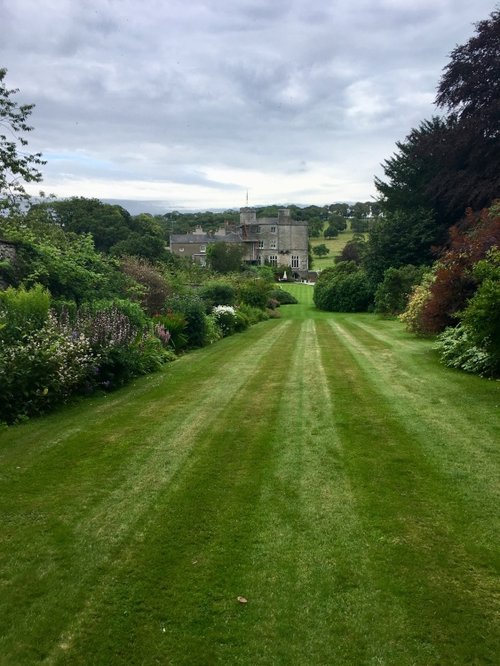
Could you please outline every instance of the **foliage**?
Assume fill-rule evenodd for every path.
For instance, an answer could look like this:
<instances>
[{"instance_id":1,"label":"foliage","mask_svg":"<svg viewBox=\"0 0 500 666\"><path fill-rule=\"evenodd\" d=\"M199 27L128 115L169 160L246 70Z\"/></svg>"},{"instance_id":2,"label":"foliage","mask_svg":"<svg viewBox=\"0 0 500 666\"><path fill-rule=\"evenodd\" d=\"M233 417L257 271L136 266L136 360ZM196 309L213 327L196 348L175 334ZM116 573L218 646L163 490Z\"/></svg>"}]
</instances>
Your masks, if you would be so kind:
<instances>
[{"instance_id":1,"label":"foliage","mask_svg":"<svg viewBox=\"0 0 500 666\"><path fill-rule=\"evenodd\" d=\"M397 268L409 264L418 265L431 263L433 256L431 249L436 239L434 218L430 210L416 209L409 212L398 211L378 220L373 227L363 253L362 264L366 271L371 282L375 286L383 279L384 271L389 267Z\"/></svg>"},{"instance_id":2,"label":"foliage","mask_svg":"<svg viewBox=\"0 0 500 666\"><path fill-rule=\"evenodd\" d=\"M474 340L474 335L466 324L460 324L455 327L447 327L444 332L439 335L435 347L439 354L441 360L446 366L462 370L483 376L490 376L496 374L500 368L499 359L495 359L487 350L478 346Z\"/></svg>"},{"instance_id":3,"label":"foliage","mask_svg":"<svg viewBox=\"0 0 500 666\"><path fill-rule=\"evenodd\" d=\"M40 285L36 285L29 290L22 287L16 289L12 287L0 292L0 340L5 344L20 340L24 337L42 329L49 316L50 294Z\"/></svg>"},{"instance_id":4,"label":"foliage","mask_svg":"<svg viewBox=\"0 0 500 666\"><path fill-rule=\"evenodd\" d=\"M23 135L33 129L28 123L28 119L35 105L19 105L13 97L20 91L7 88L4 80L7 72L5 68L0 68L0 208L8 208L20 197L25 197L24 183L39 182L43 179L37 167L45 164L40 153L30 154L26 152L27 142Z\"/></svg>"},{"instance_id":5,"label":"foliage","mask_svg":"<svg viewBox=\"0 0 500 666\"><path fill-rule=\"evenodd\" d=\"M251 280L248 280L239 287L238 296L240 302L250 306L263 309L265 308L268 300L268 295L271 288L269 281L259 278Z\"/></svg>"},{"instance_id":6,"label":"foliage","mask_svg":"<svg viewBox=\"0 0 500 666\"><path fill-rule=\"evenodd\" d=\"M53 298L71 300L80 303L90 299L123 295L125 279L110 260L95 250L92 238L87 235L80 235L66 232L41 215L27 216L12 212L8 217L0 218L0 231L5 238L16 243L16 262L3 276L12 286L41 284L49 290Z\"/></svg>"},{"instance_id":7,"label":"foliage","mask_svg":"<svg viewBox=\"0 0 500 666\"><path fill-rule=\"evenodd\" d=\"M258 308L245 304L240 304L238 311L241 314L245 316L250 326L266 320L270 318L264 309Z\"/></svg>"},{"instance_id":8,"label":"foliage","mask_svg":"<svg viewBox=\"0 0 500 666\"><path fill-rule=\"evenodd\" d=\"M217 325L221 331L224 338L231 335L235 332L237 315L235 308L229 305L218 305L213 308L213 317Z\"/></svg>"},{"instance_id":9,"label":"foliage","mask_svg":"<svg viewBox=\"0 0 500 666\"><path fill-rule=\"evenodd\" d=\"M431 296L430 289L435 277L434 272L430 271L423 275L421 283L415 286L409 297L407 306L405 310L398 318L405 324L408 331L417 334L424 334L426 332L422 325L422 312Z\"/></svg>"},{"instance_id":10,"label":"foliage","mask_svg":"<svg viewBox=\"0 0 500 666\"><path fill-rule=\"evenodd\" d=\"M369 222L367 219L355 218L351 220L351 230L356 233L366 233L369 229Z\"/></svg>"},{"instance_id":11,"label":"foliage","mask_svg":"<svg viewBox=\"0 0 500 666\"><path fill-rule=\"evenodd\" d=\"M145 259L141 259L133 257L124 257L121 261L121 270L138 285L142 288L136 293L145 311L151 315L162 311L166 300L171 293L171 289L167 281L158 268L157 268Z\"/></svg>"},{"instance_id":12,"label":"foliage","mask_svg":"<svg viewBox=\"0 0 500 666\"><path fill-rule=\"evenodd\" d=\"M474 274L474 265L486 256L493 246L500 246L500 211L497 205L476 215L469 210L465 221L460 228L456 226L451 229L449 248L441 256L436 268L435 279L431 287L430 296L421 313L421 328L427 332L436 333L443 331L446 326L456 325L461 310L466 306L467 300L473 296L477 288L477 280Z\"/></svg>"},{"instance_id":13,"label":"foliage","mask_svg":"<svg viewBox=\"0 0 500 666\"><path fill-rule=\"evenodd\" d=\"M338 263L344 261L354 261L357 265L361 264L363 258L366 245L363 235L356 235L344 245L338 257L335 257L335 262Z\"/></svg>"},{"instance_id":14,"label":"foliage","mask_svg":"<svg viewBox=\"0 0 500 666\"><path fill-rule=\"evenodd\" d=\"M462 322L468 329L471 340L490 355L493 369L498 373L500 369L500 249L496 247L489 251L485 259L479 261L473 268L473 276L478 285L477 289L474 295L468 302L465 309L459 315Z\"/></svg>"},{"instance_id":15,"label":"foliage","mask_svg":"<svg viewBox=\"0 0 500 666\"><path fill-rule=\"evenodd\" d=\"M365 271L357 266L355 262L341 262L335 266L324 270L320 275L315 285L313 299L316 306L322 310L341 312L357 312L366 310L371 302L373 294Z\"/></svg>"},{"instance_id":16,"label":"foliage","mask_svg":"<svg viewBox=\"0 0 500 666\"><path fill-rule=\"evenodd\" d=\"M496 9L489 18L476 23L476 33L466 44L458 46L452 51L449 62L445 69L438 87L438 92L436 100L437 105L455 114L462 124L470 120L481 128L487 136L498 137L498 121L500 109L500 10Z\"/></svg>"},{"instance_id":17,"label":"foliage","mask_svg":"<svg viewBox=\"0 0 500 666\"><path fill-rule=\"evenodd\" d=\"M334 238L338 236L339 232L339 230L337 226L333 225L329 225L325 231L324 232L324 237L327 238Z\"/></svg>"},{"instance_id":18,"label":"foliage","mask_svg":"<svg viewBox=\"0 0 500 666\"><path fill-rule=\"evenodd\" d=\"M61 328L53 317L49 317L42 328L25 335L13 344L2 346L0 350L0 421L11 423L22 417L39 414L66 400L71 394L82 388L95 369L98 358L92 353L90 340L84 334L74 334Z\"/></svg>"},{"instance_id":19,"label":"foliage","mask_svg":"<svg viewBox=\"0 0 500 666\"><path fill-rule=\"evenodd\" d=\"M275 299L280 305L291 304L297 304L298 302L296 298L291 294L289 292L282 289L273 289L268 294L269 298Z\"/></svg>"},{"instance_id":20,"label":"foliage","mask_svg":"<svg viewBox=\"0 0 500 666\"><path fill-rule=\"evenodd\" d=\"M449 116L424 121L417 129L413 129L403 142L397 142L398 152L383 164L386 180L375 179L375 184L381 195L381 203L385 212L401 211L408 213L419 206L432 212L435 222L435 243L441 244L447 228L460 220L468 206L476 210L489 206L500 190L500 134L498 127L500 108L500 12L496 9L489 19L476 24L476 34L464 45L455 47L438 87L437 105L448 110Z\"/></svg>"},{"instance_id":21,"label":"foliage","mask_svg":"<svg viewBox=\"0 0 500 666\"><path fill-rule=\"evenodd\" d=\"M227 243L223 241L219 241L214 243L210 243L207 248L207 261L210 267L216 272L225 274L239 271L242 259L245 253L244 247L234 243Z\"/></svg>"},{"instance_id":22,"label":"foliage","mask_svg":"<svg viewBox=\"0 0 500 666\"><path fill-rule=\"evenodd\" d=\"M378 284L375 294L375 311L379 313L390 315L394 315L402 313L405 309L407 305L409 296L413 288L421 282L423 276L424 268L411 265L407 265L399 268L390 268L385 270L383 281Z\"/></svg>"},{"instance_id":23,"label":"foliage","mask_svg":"<svg viewBox=\"0 0 500 666\"><path fill-rule=\"evenodd\" d=\"M236 290L234 286L228 282L224 282L219 280L220 281L208 281L200 290L200 296L206 304L207 308L207 311L211 311L214 306L221 305L234 305L236 298Z\"/></svg>"},{"instance_id":24,"label":"foliage","mask_svg":"<svg viewBox=\"0 0 500 666\"><path fill-rule=\"evenodd\" d=\"M206 316L205 341L205 345L210 345L222 339L223 335L222 331L218 324L216 316L214 314L210 314Z\"/></svg>"},{"instance_id":25,"label":"foliage","mask_svg":"<svg viewBox=\"0 0 500 666\"><path fill-rule=\"evenodd\" d=\"M156 315L152 318L156 325L161 325L170 334L169 344L175 351L179 352L186 348L188 341L188 337L186 333L186 318L181 314L170 311L166 314Z\"/></svg>"},{"instance_id":26,"label":"foliage","mask_svg":"<svg viewBox=\"0 0 500 666\"><path fill-rule=\"evenodd\" d=\"M202 300L193 292L187 292L184 294L173 294L167 301L165 305L165 309L169 317L172 313L183 317L185 324L183 332L187 338L187 348L194 348L201 347L205 344L207 322L206 324L205 306Z\"/></svg>"},{"instance_id":27,"label":"foliage","mask_svg":"<svg viewBox=\"0 0 500 666\"><path fill-rule=\"evenodd\" d=\"M318 245L313 248L313 252L316 256L320 257L328 255L330 252L329 248L323 243Z\"/></svg>"}]
</instances>

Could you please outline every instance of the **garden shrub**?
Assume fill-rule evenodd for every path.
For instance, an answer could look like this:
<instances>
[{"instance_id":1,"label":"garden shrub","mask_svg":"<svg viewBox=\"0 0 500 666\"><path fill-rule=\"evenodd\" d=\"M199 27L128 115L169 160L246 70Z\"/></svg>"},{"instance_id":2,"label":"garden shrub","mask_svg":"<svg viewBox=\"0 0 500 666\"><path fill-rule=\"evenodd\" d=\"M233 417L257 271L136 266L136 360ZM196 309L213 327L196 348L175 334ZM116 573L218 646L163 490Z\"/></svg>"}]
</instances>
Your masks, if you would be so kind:
<instances>
[{"instance_id":1,"label":"garden shrub","mask_svg":"<svg viewBox=\"0 0 500 666\"><path fill-rule=\"evenodd\" d=\"M313 299L316 307L323 310L341 312L357 312L366 310L372 301L372 291L366 273L352 261L348 262L342 262L331 268L325 269L320 275L314 289Z\"/></svg>"},{"instance_id":2,"label":"garden shrub","mask_svg":"<svg viewBox=\"0 0 500 666\"><path fill-rule=\"evenodd\" d=\"M402 313L405 309L407 305L409 296L414 286L420 283L425 269L422 267L416 267L410 264L399 268L389 268L385 270L383 280L377 287L375 294L375 311L382 314L395 315Z\"/></svg>"},{"instance_id":3,"label":"garden shrub","mask_svg":"<svg viewBox=\"0 0 500 666\"><path fill-rule=\"evenodd\" d=\"M150 333L144 332L131 345L116 345L107 349L100 361L98 369L97 386L106 390L112 390L124 385L137 376L150 373L160 369L163 364L175 359L175 354L171 351L164 348L160 340Z\"/></svg>"},{"instance_id":4,"label":"garden shrub","mask_svg":"<svg viewBox=\"0 0 500 666\"><path fill-rule=\"evenodd\" d=\"M235 313L235 329L234 327L235 332L241 332L247 329L250 325L250 321L247 315L238 308Z\"/></svg>"},{"instance_id":5,"label":"garden shrub","mask_svg":"<svg viewBox=\"0 0 500 666\"><path fill-rule=\"evenodd\" d=\"M90 340L83 334L77 334L61 329L54 317L49 316L42 328L24 336L8 346L4 344L0 351L0 421L11 423L22 417L43 413L55 405L65 401L70 395L83 388L89 379L93 376L100 359L92 350Z\"/></svg>"},{"instance_id":6,"label":"garden shrub","mask_svg":"<svg viewBox=\"0 0 500 666\"><path fill-rule=\"evenodd\" d=\"M235 332L237 321L237 317L235 309L231 306L223 305L218 305L213 308L213 317L223 336L224 337L230 336Z\"/></svg>"},{"instance_id":7,"label":"garden shrub","mask_svg":"<svg viewBox=\"0 0 500 666\"><path fill-rule=\"evenodd\" d=\"M248 319L249 325L253 325L269 318L268 314L262 309L253 307L245 304L241 304L238 309L238 312L243 315Z\"/></svg>"},{"instance_id":8,"label":"garden shrub","mask_svg":"<svg viewBox=\"0 0 500 666\"><path fill-rule=\"evenodd\" d=\"M467 326L473 342L486 350L492 357L496 366L500 371L500 248L492 248L483 260L479 261L473 268L473 276L479 286L473 297L469 300L465 309L459 316L463 324Z\"/></svg>"},{"instance_id":9,"label":"garden shrub","mask_svg":"<svg viewBox=\"0 0 500 666\"><path fill-rule=\"evenodd\" d=\"M478 279L474 273L474 266L480 261L484 259L492 248L500 246L500 211L497 203L475 215L470 209L465 220L460 227L456 226L450 229L450 246L441 256L437 265L435 279L430 288L430 297L423 307L421 317L421 328L427 332L436 333L443 331L445 327L458 324L460 313L474 295L478 286Z\"/></svg>"},{"instance_id":10,"label":"garden shrub","mask_svg":"<svg viewBox=\"0 0 500 666\"><path fill-rule=\"evenodd\" d=\"M170 336L169 344L177 351L180 351L186 348L188 341L188 337L185 331L186 329L186 320L182 314L170 311L166 314L153 316L153 320L157 325L161 325L169 332Z\"/></svg>"},{"instance_id":11,"label":"garden shrub","mask_svg":"<svg viewBox=\"0 0 500 666\"><path fill-rule=\"evenodd\" d=\"M214 314L211 314L206 316L205 343L207 346L214 343L223 338L223 334L218 324L216 318Z\"/></svg>"},{"instance_id":12,"label":"garden shrub","mask_svg":"<svg viewBox=\"0 0 500 666\"><path fill-rule=\"evenodd\" d=\"M239 298L242 303L258 308L264 309L267 305L269 290L270 292L270 283L266 280L258 278L257 279L249 280L240 286L239 291Z\"/></svg>"},{"instance_id":13,"label":"garden shrub","mask_svg":"<svg viewBox=\"0 0 500 666\"><path fill-rule=\"evenodd\" d=\"M408 300L406 310L398 317L406 326L407 331L421 335L426 333L422 320L422 313L424 308L431 296L430 288L435 277L434 273L429 271L423 275L421 283L415 286L412 291Z\"/></svg>"},{"instance_id":14,"label":"garden shrub","mask_svg":"<svg viewBox=\"0 0 500 666\"><path fill-rule=\"evenodd\" d=\"M294 296L288 292L282 289L274 289L269 292L268 296L273 299L277 301L280 305L291 304L297 304L298 302Z\"/></svg>"},{"instance_id":15,"label":"garden shrub","mask_svg":"<svg viewBox=\"0 0 500 666\"><path fill-rule=\"evenodd\" d=\"M483 376L490 376L498 374L499 367L498 360L487 350L476 345L474 341L474 336L470 329L464 324L460 324L455 327L449 327L442 333L438 337L435 347L439 354L441 360L446 366L462 370Z\"/></svg>"},{"instance_id":16,"label":"garden shrub","mask_svg":"<svg viewBox=\"0 0 500 666\"><path fill-rule=\"evenodd\" d=\"M135 293L145 311L151 315L161 312L164 306L166 300L172 291L166 279L156 267L145 259L139 259L135 257L124 257L121 262L122 271L134 281L140 288Z\"/></svg>"},{"instance_id":17,"label":"garden shrub","mask_svg":"<svg viewBox=\"0 0 500 666\"><path fill-rule=\"evenodd\" d=\"M205 307L203 302L195 293L189 292L182 295L176 295L170 298L165 305L166 311L181 314L185 321L185 327L184 332L187 337L187 347L192 348L203 347L206 335L206 322Z\"/></svg>"},{"instance_id":18,"label":"garden shrub","mask_svg":"<svg viewBox=\"0 0 500 666\"><path fill-rule=\"evenodd\" d=\"M218 281L216 282L210 282L203 286L200 291L200 296L206 304L207 312L211 312L214 306L221 305L227 305L231 306L235 304L236 298L236 290L229 282Z\"/></svg>"},{"instance_id":19,"label":"garden shrub","mask_svg":"<svg viewBox=\"0 0 500 666\"><path fill-rule=\"evenodd\" d=\"M10 287L0 293L0 322L1 326L0 337L5 343L15 341L33 332L41 330L49 317L50 295L48 291L40 285L36 285L30 289Z\"/></svg>"}]
</instances>

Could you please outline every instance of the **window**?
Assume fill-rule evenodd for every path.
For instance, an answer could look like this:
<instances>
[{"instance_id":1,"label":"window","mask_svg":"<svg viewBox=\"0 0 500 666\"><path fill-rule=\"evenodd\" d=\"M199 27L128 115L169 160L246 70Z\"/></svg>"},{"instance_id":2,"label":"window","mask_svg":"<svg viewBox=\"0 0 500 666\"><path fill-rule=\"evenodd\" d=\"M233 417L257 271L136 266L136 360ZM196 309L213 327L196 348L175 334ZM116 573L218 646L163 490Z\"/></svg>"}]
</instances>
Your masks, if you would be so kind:
<instances>
[{"instance_id":1,"label":"window","mask_svg":"<svg viewBox=\"0 0 500 666\"><path fill-rule=\"evenodd\" d=\"M273 233L276 233L276 226L271 226L270 230L272 234Z\"/></svg>"},{"instance_id":2,"label":"window","mask_svg":"<svg viewBox=\"0 0 500 666\"><path fill-rule=\"evenodd\" d=\"M270 249L275 249L273 250L277 249L277 241L271 241L270 244Z\"/></svg>"},{"instance_id":3,"label":"window","mask_svg":"<svg viewBox=\"0 0 500 666\"><path fill-rule=\"evenodd\" d=\"M300 266L300 261L299 256L293 255L292 254L291 263L291 267L294 268L299 268Z\"/></svg>"},{"instance_id":4,"label":"window","mask_svg":"<svg viewBox=\"0 0 500 666\"><path fill-rule=\"evenodd\" d=\"M200 245L200 253L206 253L206 245Z\"/></svg>"},{"instance_id":5,"label":"window","mask_svg":"<svg viewBox=\"0 0 500 666\"><path fill-rule=\"evenodd\" d=\"M259 249L263 249L264 247L264 242L263 240L259 240L258 245Z\"/></svg>"},{"instance_id":6,"label":"window","mask_svg":"<svg viewBox=\"0 0 500 666\"><path fill-rule=\"evenodd\" d=\"M277 266L277 255L269 255L268 260L269 264L273 266Z\"/></svg>"}]
</instances>

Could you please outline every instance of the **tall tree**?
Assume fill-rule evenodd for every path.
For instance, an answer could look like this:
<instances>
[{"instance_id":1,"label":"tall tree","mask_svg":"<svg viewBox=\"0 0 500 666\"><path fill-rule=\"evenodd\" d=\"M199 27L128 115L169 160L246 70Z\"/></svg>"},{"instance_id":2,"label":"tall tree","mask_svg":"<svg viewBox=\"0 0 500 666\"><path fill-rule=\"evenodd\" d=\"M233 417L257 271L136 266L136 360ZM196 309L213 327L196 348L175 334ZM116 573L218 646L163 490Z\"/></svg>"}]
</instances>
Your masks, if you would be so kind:
<instances>
[{"instance_id":1,"label":"tall tree","mask_svg":"<svg viewBox=\"0 0 500 666\"><path fill-rule=\"evenodd\" d=\"M12 205L17 199L26 195L23 183L42 181L42 176L37 167L45 164L40 153L31 154L26 151L27 141L23 135L33 129L27 122L32 112L34 105L19 105L14 96L18 93L18 89L10 89L6 87L4 80L7 72L5 68L0 68L0 209Z\"/></svg>"},{"instance_id":2,"label":"tall tree","mask_svg":"<svg viewBox=\"0 0 500 666\"><path fill-rule=\"evenodd\" d=\"M466 44L456 47L450 55L451 60L444 69L444 73L439 84L436 105L454 114L460 122L470 122L490 138L498 138L500 134L500 10L495 10L488 19L476 23L476 33Z\"/></svg>"}]
</instances>

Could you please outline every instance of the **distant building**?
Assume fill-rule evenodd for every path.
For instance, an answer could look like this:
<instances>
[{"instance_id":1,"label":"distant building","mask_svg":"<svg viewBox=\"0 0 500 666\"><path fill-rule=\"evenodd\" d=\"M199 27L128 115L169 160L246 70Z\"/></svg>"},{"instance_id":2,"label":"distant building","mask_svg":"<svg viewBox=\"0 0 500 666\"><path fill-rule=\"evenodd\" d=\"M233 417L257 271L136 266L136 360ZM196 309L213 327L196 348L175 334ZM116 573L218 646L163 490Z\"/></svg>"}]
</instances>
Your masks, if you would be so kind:
<instances>
[{"instance_id":1,"label":"distant building","mask_svg":"<svg viewBox=\"0 0 500 666\"><path fill-rule=\"evenodd\" d=\"M198 226L192 234L172 234L170 240L170 248L173 254L189 257L205 266L206 262L206 251L209 244L222 241L228 243L238 243L245 248L244 261L261 266L265 264L290 269L290 276L299 279L307 278L308 270L308 229L307 222L291 219L289 208L280 209L277 218L257 218L255 209L248 207L240 208L240 225L222 227L213 234L207 234Z\"/></svg>"}]
</instances>

